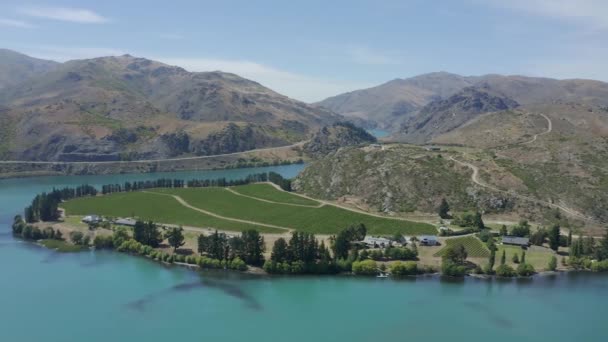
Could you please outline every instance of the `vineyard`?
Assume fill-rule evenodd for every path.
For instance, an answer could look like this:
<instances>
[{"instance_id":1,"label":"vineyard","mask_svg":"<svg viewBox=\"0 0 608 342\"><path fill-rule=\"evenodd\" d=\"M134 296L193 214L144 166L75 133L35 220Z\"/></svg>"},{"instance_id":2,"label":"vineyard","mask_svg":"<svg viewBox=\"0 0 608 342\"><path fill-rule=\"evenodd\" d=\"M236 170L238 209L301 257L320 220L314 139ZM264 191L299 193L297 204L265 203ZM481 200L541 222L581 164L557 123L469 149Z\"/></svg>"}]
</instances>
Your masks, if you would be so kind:
<instances>
[{"instance_id":1,"label":"vineyard","mask_svg":"<svg viewBox=\"0 0 608 342\"><path fill-rule=\"evenodd\" d=\"M463 245L467 252L468 257L481 258L485 257L489 257L490 252L483 242L474 236L468 236L462 237L449 239L445 240L446 246L433 255L436 257L441 257L445 252L449 246Z\"/></svg>"}]
</instances>

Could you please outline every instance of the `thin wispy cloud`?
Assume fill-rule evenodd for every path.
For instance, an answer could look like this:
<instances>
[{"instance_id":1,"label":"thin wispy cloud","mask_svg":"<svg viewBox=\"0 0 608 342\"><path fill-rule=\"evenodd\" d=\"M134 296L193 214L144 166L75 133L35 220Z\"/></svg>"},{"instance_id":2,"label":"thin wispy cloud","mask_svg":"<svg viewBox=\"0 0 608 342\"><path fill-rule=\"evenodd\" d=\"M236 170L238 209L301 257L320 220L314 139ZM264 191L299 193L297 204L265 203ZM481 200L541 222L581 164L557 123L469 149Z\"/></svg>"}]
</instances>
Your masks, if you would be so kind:
<instances>
[{"instance_id":1,"label":"thin wispy cloud","mask_svg":"<svg viewBox=\"0 0 608 342\"><path fill-rule=\"evenodd\" d=\"M180 66L189 71L221 71L233 73L246 78L256 81L269 88L296 99L308 102L314 102L319 101L329 96L357 89L370 87L373 84L353 81L330 79L310 76L278 69L273 67L250 61L201 58L183 58L155 57L154 59L172 65Z\"/></svg>"},{"instance_id":2,"label":"thin wispy cloud","mask_svg":"<svg viewBox=\"0 0 608 342\"><path fill-rule=\"evenodd\" d=\"M29 29L37 27L27 22L19 20L4 18L0 18L0 26L5 26L19 28L25 28Z\"/></svg>"},{"instance_id":3,"label":"thin wispy cloud","mask_svg":"<svg viewBox=\"0 0 608 342\"><path fill-rule=\"evenodd\" d=\"M486 1L480 1L480 3L489 4L496 7L509 9L522 12L533 15L547 17L559 20L563 20L603 30L608 30L608 1L604 0L511 0L507 1L501 0L490 0Z\"/></svg>"},{"instance_id":4,"label":"thin wispy cloud","mask_svg":"<svg viewBox=\"0 0 608 342\"><path fill-rule=\"evenodd\" d=\"M96 24L108 22L109 19L89 9L59 7L23 7L18 9L19 14L40 18L62 21L79 23Z\"/></svg>"},{"instance_id":5,"label":"thin wispy cloud","mask_svg":"<svg viewBox=\"0 0 608 342\"><path fill-rule=\"evenodd\" d=\"M369 65L391 65L398 64L398 61L394 58L386 53L374 50L370 48L363 46L354 46L346 49L352 61L358 64Z\"/></svg>"}]
</instances>

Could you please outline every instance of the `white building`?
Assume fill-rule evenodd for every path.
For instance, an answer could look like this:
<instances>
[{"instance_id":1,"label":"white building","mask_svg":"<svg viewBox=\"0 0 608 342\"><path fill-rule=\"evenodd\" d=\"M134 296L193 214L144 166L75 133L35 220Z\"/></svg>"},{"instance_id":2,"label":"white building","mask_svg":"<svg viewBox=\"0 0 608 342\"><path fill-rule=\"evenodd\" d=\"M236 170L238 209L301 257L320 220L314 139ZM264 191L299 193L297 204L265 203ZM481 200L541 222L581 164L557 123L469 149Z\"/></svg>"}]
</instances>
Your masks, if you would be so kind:
<instances>
[{"instance_id":1,"label":"white building","mask_svg":"<svg viewBox=\"0 0 608 342\"><path fill-rule=\"evenodd\" d=\"M98 223L102 221L102 219L100 216L96 215L88 215L84 217L83 216L82 222L89 224L94 223Z\"/></svg>"},{"instance_id":2,"label":"white building","mask_svg":"<svg viewBox=\"0 0 608 342\"><path fill-rule=\"evenodd\" d=\"M380 237L378 237L366 236L363 241L363 242L367 247L372 248L382 248L387 247L392 244L392 240L386 238Z\"/></svg>"}]
</instances>

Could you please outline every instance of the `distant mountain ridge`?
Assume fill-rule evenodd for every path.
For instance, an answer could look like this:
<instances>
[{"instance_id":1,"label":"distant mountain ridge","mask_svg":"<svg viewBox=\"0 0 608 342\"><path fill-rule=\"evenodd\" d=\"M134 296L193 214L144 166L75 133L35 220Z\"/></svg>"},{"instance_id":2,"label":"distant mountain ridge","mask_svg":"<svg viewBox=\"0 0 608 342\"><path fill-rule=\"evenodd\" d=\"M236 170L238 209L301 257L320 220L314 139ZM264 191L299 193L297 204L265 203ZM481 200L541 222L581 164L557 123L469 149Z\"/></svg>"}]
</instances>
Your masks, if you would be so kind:
<instances>
[{"instance_id":1,"label":"distant mountain ridge","mask_svg":"<svg viewBox=\"0 0 608 342\"><path fill-rule=\"evenodd\" d=\"M36 75L42 74L52 70L57 67L59 63L52 61L34 58L8 49L0 49L0 77L0 92L3 89L14 86Z\"/></svg>"},{"instance_id":2,"label":"distant mountain ridge","mask_svg":"<svg viewBox=\"0 0 608 342\"><path fill-rule=\"evenodd\" d=\"M441 134L446 133L463 125L483 113L496 112L515 108L520 105L515 101L495 92L490 89L471 87L467 87L446 99L431 102L419 110L418 115L409 118L402 126L399 132L406 137L408 142L416 142L423 143L430 140L434 137Z\"/></svg>"},{"instance_id":3,"label":"distant mountain ridge","mask_svg":"<svg viewBox=\"0 0 608 342\"><path fill-rule=\"evenodd\" d=\"M0 105L9 109L3 120L6 124L1 135L0 153L5 158L35 160L108 160L161 158L185 154L205 155L212 153L230 153L246 149L284 145L304 140L315 130L339 120L340 116L321 108L317 108L279 94L255 82L230 73L218 72L189 72L182 68L128 55L69 61L30 75L21 82L0 91ZM7 64L1 58L0 65Z\"/></svg>"},{"instance_id":4,"label":"distant mountain ridge","mask_svg":"<svg viewBox=\"0 0 608 342\"><path fill-rule=\"evenodd\" d=\"M608 106L608 83L598 81L577 79L561 80L546 78L519 76L507 76L492 74L480 76L462 76L445 72L436 72L405 79L396 79L372 88L358 90L328 98L315 104L350 118L355 118L368 121L369 125L396 130L406 121L418 115L423 107L435 101L444 100L467 87L473 87L486 89L511 99L522 105L545 104L557 101L568 101L599 106Z\"/></svg>"}]
</instances>

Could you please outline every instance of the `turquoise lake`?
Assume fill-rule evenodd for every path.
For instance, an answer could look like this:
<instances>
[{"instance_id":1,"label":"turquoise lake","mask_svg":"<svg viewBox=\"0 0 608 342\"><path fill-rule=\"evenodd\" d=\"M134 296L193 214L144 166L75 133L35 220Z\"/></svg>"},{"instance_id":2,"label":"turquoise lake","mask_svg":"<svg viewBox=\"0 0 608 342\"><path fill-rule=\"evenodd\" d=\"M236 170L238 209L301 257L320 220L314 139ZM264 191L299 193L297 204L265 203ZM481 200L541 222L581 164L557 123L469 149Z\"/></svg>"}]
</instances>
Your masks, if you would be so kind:
<instances>
[{"instance_id":1,"label":"turquoise lake","mask_svg":"<svg viewBox=\"0 0 608 342\"><path fill-rule=\"evenodd\" d=\"M130 180L165 177L180 178L239 178L251 173L273 170L291 178L301 170L302 164L267 168L156 174L25 178L0 181L0 341L198 341L447 341L579 341L608 341L608 275L575 273L536 277L531 280L505 281L473 279L447 280L434 276L401 280L348 277L263 277L220 271L198 273L175 267L164 267L145 259L111 252L88 252L73 254L60 254L14 239L10 232L10 223L36 193L56 187L86 183L95 185Z\"/></svg>"},{"instance_id":2,"label":"turquoise lake","mask_svg":"<svg viewBox=\"0 0 608 342\"><path fill-rule=\"evenodd\" d=\"M377 138L381 138L386 137L391 133L388 131L376 128L374 129L369 129L368 132Z\"/></svg>"}]
</instances>

